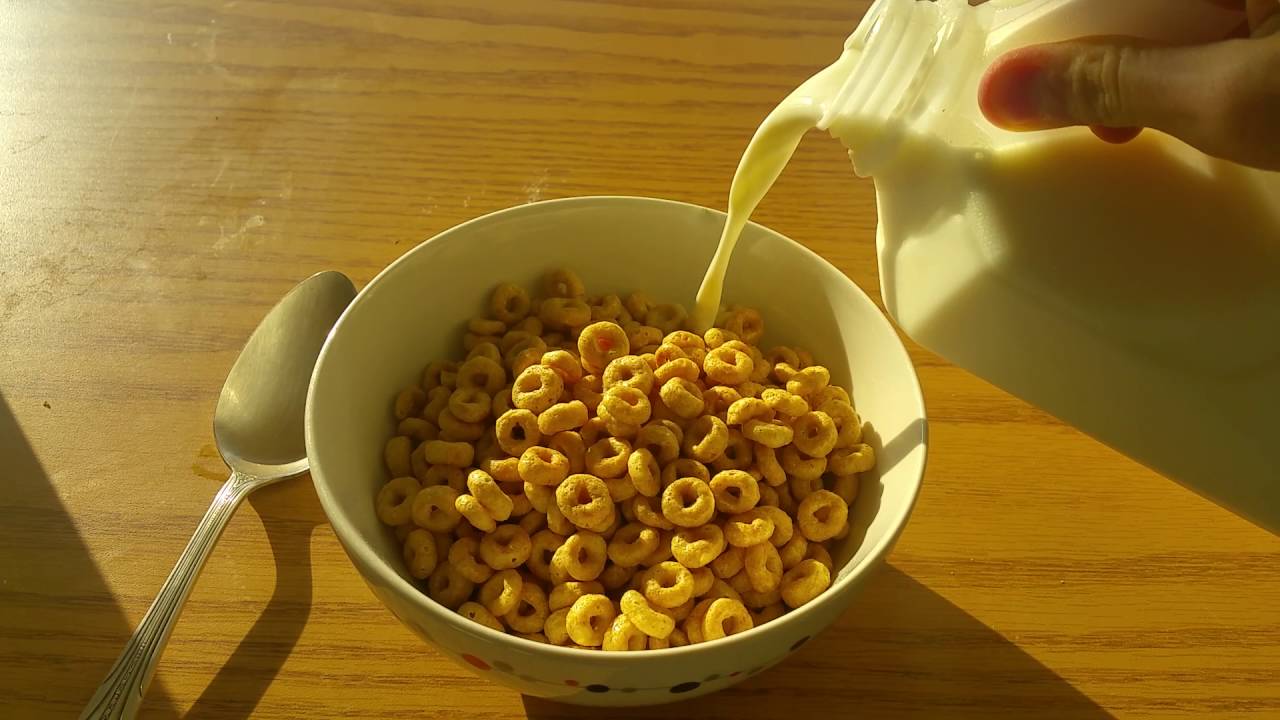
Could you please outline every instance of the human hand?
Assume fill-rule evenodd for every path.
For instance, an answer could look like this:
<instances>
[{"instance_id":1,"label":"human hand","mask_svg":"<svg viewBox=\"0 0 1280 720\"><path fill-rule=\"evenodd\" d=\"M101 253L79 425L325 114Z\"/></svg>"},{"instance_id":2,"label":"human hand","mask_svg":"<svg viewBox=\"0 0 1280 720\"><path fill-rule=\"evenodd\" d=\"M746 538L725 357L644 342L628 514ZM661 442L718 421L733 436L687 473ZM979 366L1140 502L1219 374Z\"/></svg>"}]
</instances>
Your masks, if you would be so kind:
<instances>
[{"instance_id":1,"label":"human hand","mask_svg":"<svg viewBox=\"0 0 1280 720\"><path fill-rule=\"evenodd\" d=\"M1004 54L987 69L979 88L979 106L992 124L1012 130L1033 130L1078 125L1089 125L1100 138L1110 142L1128 142L1145 126L1166 132L1211 155L1259 168L1280 170L1280 31L1280 3L1275 0L1214 0L1247 9L1248 25L1235 37L1195 46L1161 46L1137 38L1115 37L1088 38L1026 47Z\"/></svg>"}]
</instances>

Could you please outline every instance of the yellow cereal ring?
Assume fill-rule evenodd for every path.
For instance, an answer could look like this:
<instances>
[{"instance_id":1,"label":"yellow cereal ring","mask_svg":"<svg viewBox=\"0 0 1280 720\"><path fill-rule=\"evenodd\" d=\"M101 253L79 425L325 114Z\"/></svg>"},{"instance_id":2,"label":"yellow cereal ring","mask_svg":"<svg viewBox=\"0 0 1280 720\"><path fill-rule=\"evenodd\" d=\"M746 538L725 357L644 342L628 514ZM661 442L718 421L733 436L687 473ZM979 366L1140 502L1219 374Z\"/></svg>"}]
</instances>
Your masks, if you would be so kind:
<instances>
[{"instance_id":1,"label":"yellow cereal ring","mask_svg":"<svg viewBox=\"0 0 1280 720\"><path fill-rule=\"evenodd\" d=\"M628 476L624 475L622 477L614 478L605 478L604 481L608 488L611 500L615 503L620 503L630 499L636 495L636 490Z\"/></svg>"},{"instance_id":2,"label":"yellow cereal ring","mask_svg":"<svg viewBox=\"0 0 1280 720\"><path fill-rule=\"evenodd\" d=\"M808 398L813 396L829 385L830 377L828 370L822 366L811 366L797 371L786 382L786 388L790 393Z\"/></svg>"},{"instance_id":3,"label":"yellow cereal ring","mask_svg":"<svg viewBox=\"0 0 1280 720\"><path fill-rule=\"evenodd\" d=\"M687 477L695 478L705 483L709 483L712 475L704 464L691 458L678 458L664 467L662 471L662 484L664 488L670 485L680 478Z\"/></svg>"},{"instance_id":4,"label":"yellow cereal ring","mask_svg":"<svg viewBox=\"0 0 1280 720\"><path fill-rule=\"evenodd\" d=\"M579 335L578 346L580 361L587 372L600 375L613 360L629 354L631 346L627 335L619 325L613 322L596 322L586 326Z\"/></svg>"},{"instance_id":5,"label":"yellow cereal ring","mask_svg":"<svg viewBox=\"0 0 1280 720\"><path fill-rule=\"evenodd\" d=\"M395 526L410 522L414 500L422 487L415 477L400 477L392 480L382 486L378 493L375 503L376 514L384 524Z\"/></svg>"},{"instance_id":6,"label":"yellow cereal ring","mask_svg":"<svg viewBox=\"0 0 1280 720\"><path fill-rule=\"evenodd\" d=\"M784 574L781 583L782 600L790 608L797 608L809 602L828 588L832 582L829 569L819 561L812 559L805 559Z\"/></svg>"},{"instance_id":7,"label":"yellow cereal ring","mask_svg":"<svg viewBox=\"0 0 1280 720\"><path fill-rule=\"evenodd\" d=\"M715 499L716 510L728 514L735 514L745 512L755 506L760 499L759 486L754 477L742 470L726 470L717 473L710 481L709 486Z\"/></svg>"},{"instance_id":8,"label":"yellow cereal ring","mask_svg":"<svg viewBox=\"0 0 1280 720\"><path fill-rule=\"evenodd\" d=\"M779 420L766 421L752 419L743 424L741 432L745 437L761 446L775 450L783 447L791 443L794 437L794 431L792 427Z\"/></svg>"},{"instance_id":9,"label":"yellow cereal ring","mask_svg":"<svg viewBox=\"0 0 1280 720\"><path fill-rule=\"evenodd\" d=\"M499 447L505 452L512 456L519 457L528 449L538 444L541 439L541 433L538 428L537 419L534 413L526 409L510 410L498 417L495 426L495 430Z\"/></svg>"},{"instance_id":10,"label":"yellow cereal ring","mask_svg":"<svg viewBox=\"0 0 1280 720\"><path fill-rule=\"evenodd\" d=\"M581 581L595 580L603 570L607 559L606 541L598 533L585 531L579 531L569 536L552 557L551 567L553 582L559 577L563 578L561 582L571 579Z\"/></svg>"},{"instance_id":11,"label":"yellow cereal ring","mask_svg":"<svg viewBox=\"0 0 1280 720\"><path fill-rule=\"evenodd\" d=\"M714 496L708 484L698 479L686 477L678 479L664 489L662 496L662 514L673 524L682 527L694 527L708 523L715 514L715 501Z\"/></svg>"},{"instance_id":12,"label":"yellow cereal ring","mask_svg":"<svg viewBox=\"0 0 1280 720\"><path fill-rule=\"evenodd\" d=\"M660 476L661 470L653 454L648 448L638 447L629 455L627 463L627 476L636 492L649 497L657 496L659 490Z\"/></svg>"},{"instance_id":13,"label":"yellow cereal ring","mask_svg":"<svg viewBox=\"0 0 1280 720\"><path fill-rule=\"evenodd\" d=\"M767 541L746 548L744 557L745 563L744 569L754 590L758 592L768 592L777 588L780 582L784 571L781 559L776 547Z\"/></svg>"},{"instance_id":14,"label":"yellow cereal ring","mask_svg":"<svg viewBox=\"0 0 1280 720\"><path fill-rule=\"evenodd\" d=\"M458 495L455 501L455 508L474 528L482 532L490 532L496 528L496 521L487 511L477 498L468 494Z\"/></svg>"},{"instance_id":15,"label":"yellow cereal ring","mask_svg":"<svg viewBox=\"0 0 1280 720\"><path fill-rule=\"evenodd\" d=\"M492 613L479 603L469 601L461 604L457 611L458 614L476 623L500 632L505 632L505 628L499 620Z\"/></svg>"},{"instance_id":16,"label":"yellow cereal ring","mask_svg":"<svg viewBox=\"0 0 1280 720\"><path fill-rule=\"evenodd\" d=\"M521 588L520 596L515 608L503 616L503 620L516 632L525 633L531 633L540 631L544 628L546 620L549 614L546 594L536 582L524 582Z\"/></svg>"},{"instance_id":17,"label":"yellow cereal ring","mask_svg":"<svg viewBox=\"0 0 1280 720\"><path fill-rule=\"evenodd\" d=\"M830 483L830 490L838 496L847 505L851 505L856 499L859 488L859 475L839 475L834 477Z\"/></svg>"},{"instance_id":18,"label":"yellow cereal ring","mask_svg":"<svg viewBox=\"0 0 1280 720\"><path fill-rule=\"evenodd\" d=\"M602 382L599 375L584 375L582 379L572 387L572 398L582 402L587 409L589 415L596 412L603 397Z\"/></svg>"},{"instance_id":19,"label":"yellow cereal ring","mask_svg":"<svg viewBox=\"0 0 1280 720\"><path fill-rule=\"evenodd\" d=\"M602 378L603 388L607 390L618 386L629 387L637 390L647 396L651 393L655 380L654 372L642 358L632 355L626 355L612 360L604 369Z\"/></svg>"},{"instance_id":20,"label":"yellow cereal ring","mask_svg":"<svg viewBox=\"0 0 1280 720\"><path fill-rule=\"evenodd\" d=\"M683 378L676 377L663 384L660 389L659 394L663 404L680 418L690 419L696 417L702 413L704 406L701 389L693 382Z\"/></svg>"},{"instance_id":21,"label":"yellow cereal ring","mask_svg":"<svg viewBox=\"0 0 1280 720\"><path fill-rule=\"evenodd\" d=\"M681 328L687 319L687 311L682 305L671 303L653 305L644 316L644 323L657 328L664 334L671 333Z\"/></svg>"},{"instance_id":22,"label":"yellow cereal ring","mask_svg":"<svg viewBox=\"0 0 1280 720\"><path fill-rule=\"evenodd\" d=\"M744 605L739 601L727 598L721 598L713 601L706 611L703 621L703 636L705 641L711 641L746 631L753 627L753 622Z\"/></svg>"},{"instance_id":23,"label":"yellow cereal ring","mask_svg":"<svg viewBox=\"0 0 1280 720\"><path fill-rule=\"evenodd\" d=\"M563 380L554 370L542 365L533 365L523 370L516 379L512 391L512 400L516 407L537 414L543 412L558 401L565 387Z\"/></svg>"},{"instance_id":24,"label":"yellow cereal ring","mask_svg":"<svg viewBox=\"0 0 1280 720\"><path fill-rule=\"evenodd\" d=\"M803 480L818 480L826 470L827 462L826 457L806 457L793 445L789 445L780 450L778 459L783 469L791 479L799 478Z\"/></svg>"},{"instance_id":25,"label":"yellow cereal ring","mask_svg":"<svg viewBox=\"0 0 1280 720\"><path fill-rule=\"evenodd\" d=\"M602 649L606 651L634 651L647 649L647 636L624 614L618 614L606 632L602 641Z\"/></svg>"},{"instance_id":26,"label":"yellow cereal ring","mask_svg":"<svg viewBox=\"0 0 1280 720\"><path fill-rule=\"evenodd\" d=\"M412 529L403 541L403 555L411 576L418 579L426 579L433 573L438 562L437 548L434 537L429 531L422 529Z\"/></svg>"},{"instance_id":27,"label":"yellow cereal ring","mask_svg":"<svg viewBox=\"0 0 1280 720\"><path fill-rule=\"evenodd\" d=\"M679 456L681 448L680 440L669 426L659 422L652 422L642 427L635 438L634 447L638 449L647 449L658 463L664 465L674 460Z\"/></svg>"},{"instance_id":28,"label":"yellow cereal ring","mask_svg":"<svg viewBox=\"0 0 1280 720\"><path fill-rule=\"evenodd\" d=\"M614 512L613 505L607 486L600 478L586 474L575 474L568 477L556 488L556 505L565 518L578 527L595 527L603 523L607 525Z\"/></svg>"},{"instance_id":29,"label":"yellow cereal ring","mask_svg":"<svg viewBox=\"0 0 1280 720\"><path fill-rule=\"evenodd\" d=\"M749 308L743 308L731 313L724 324L725 329L733 333L746 343L753 344L757 343L764 334L764 322L760 313L756 310Z\"/></svg>"},{"instance_id":30,"label":"yellow cereal ring","mask_svg":"<svg viewBox=\"0 0 1280 720\"><path fill-rule=\"evenodd\" d=\"M659 510L654 507L655 498L637 494L630 502L636 520L651 527L666 530L674 529L675 525L670 522Z\"/></svg>"},{"instance_id":31,"label":"yellow cereal ring","mask_svg":"<svg viewBox=\"0 0 1280 720\"><path fill-rule=\"evenodd\" d=\"M585 298L586 292L582 280L572 270L561 268L548 272L543 279L543 290L547 297L568 298Z\"/></svg>"},{"instance_id":32,"label":"yellow cereal ring","mask_svg":"<svg viewBox=\"0 0 1280 720\"><path fill-rule=\"evenodd\" d=\"M740 546L730 545L718 556L713 560L709 566L716 577L723 579L732 577L742 570L744 566L744 548Z\"/></svg>"},{"instance_id":33,"label":"yellow cereal ring","mask_svg":"<svg viewBox=\"0 0 1280 720\"><path fill-rule=\"evenodd\" d=\"M847 403L836 400L830 400L820 405L818 409L830 416L837 430L837 437L836 448L846 448L862 443L862 421L855 410Z\"/></svg>"},{"instance_id":34,"label":"yellow cereal ring","mask_svg":"<svg viewBox=\"0 0 1280 720\"><path fill-rule=\"evenodd\" d=\"M566 629L573 642L586 647L598 647L603 643L604 637L616 616L617 612L611 600L602 594L591 594L578 598L571 607L566 618Z\"/></svg>"},{"instance_id":35,"label":"yellow cereal ring","mask_svg":"<svg viewBox=\"0 0 1280 720\"><path fill-rule=\"evenodd\" d=\"M569 611L569 607L564 607L550 612L544 623L544 634L550 644L560 646L566 646L574 643L569 636L567 630L567 618Z\"/></svg>"},{"instance_id":36,"label":"yellow cereal ring","mask_svg":"<svg viewBox=\"0 0 1280 720\"><path fill-rule=\"evenodd\" d=\"M450 547L448 558L448 562L460 575L473 583L481 583L487 580L493 573L493 569L477 559L479 543L475 538L458 538Z\"/></svg>"},{"instance_id":37,"label":"yellow cereal ring","mask_svg":"<svg viewBox=\"0 0 1280 720\"><path fill-rule=\"evenodd\" d=\"M726 539L730 545L746 548L769 540L774 530L774 523L764 507L757 507L743 513L731 516L725 521L724 532Z\"/></svg>"},{"instance_id":38,"label":"yellow cereal ring","mask_svg":"<svg viewBox=\"0 0 1280 720\"><path fill-rule=\"evenodd\" d=\"M658 368L654 372L655 379L659 384L663 384L673 378L680 377L695 383L699 379L701 372L700 368L692 359L685 357L679 357L663 361L661 355L656 356L660 363Z\"/></svg>"},{"instance_id":39,"label":"yellow cereal ring","mask_svg":"<svg viewBox=\"0 0 1280 720\"><path fill-rule=\"evenodd\" d=\"M494 520L501 521L507 520L511 515L513 507L513 501L498 485L496 481L485 471L477 469L470 472L467 478L467 487L470 493L478 500L485 510Z\"/></svg>"},{"instance_id":40,"label":"yellow cereal ring","mask_svg":"<svg viewBox=\"0 0 1280 720\"><path fill-rule=\"evenodd\" d=\"M761 420L765 421L772 420L775 413L763 400L752 397L743 397L730 405L726 413L726 420L729 425L740 426L751 420Z\"/></svg>"},{"instance_id":41,"label":"yellow cereal ring","mask_svg":"<svg viewBox=\"0 0 1280 720\"><path fill-rule=\"evenodd\" d=\"M792 497L797 501L801 501L809 495L818 490L822 489L823 486L821 477L816 478L808 477L794 476L789 479L789 486Z\"/></svg>"},{"instance_id":42,"label":"yellow cereal ring","mask_svg":"<svg viewBox=\"0 0 1280 720\"><path fill-rule=\"evenodd\" d=\"M513 569L505 569L495 573L483 584L478 593L478 601L495 616L503 616L515 608L520 598L520 594L524 583L522 578L518 571Z\"/></svg>"},{"instance_id":43,"label":"yellow cereal ring","mask_svg":"<svg viewBox=\"0 0 1280 720\"><path fill-rule=\"evenodd\" d=\"M553 610L566 609L574 604L577 599L583 596L591 594L604 594L605 590L599 582L593 581L571 581L554 586L548 600L549 608Z\"/></svg>"},{"instance_id":44,"label":"yellow cereal ring","mask_svg":"<svg viewBox=\"0 0 1280 720\"><path fill-rule=\"evenodd\" d=\"M639 389L622 385L615 385L605 391L597 409L598 415L608 421L613 421L629 425L641 425L649 420L652 412L652 407L648 397Z\"/></svg>"},{"instance_id":45,"label":"yellow cereal ring","mask_svg":"<svg viewBox=\"0 0 1280 720\"><path fill-rule=\"evenodd\" d=\"M465 360L469 360L477 357L484 357L489 359L496 363L501 363L501 352L494 341L487 341L476 344L473 348L469 349L463 364L465 366ZM502 328L499 332L487 334L500 336L506 333L506 327L498 321L486 321L496 323L491 328ZM459 370L458 387L464 386L461 376L462 371L460 366Z\"/></svg>"},{"instance_id":46,"label":"yellow cereal ring","mask_svg":"<svg viewBox=\"0 0 1280 720\"><path fill-rule=\"evenodd\" d=\"M796 520L802 535L809 541L820 542L834 538L847 526L848 505L836 494L824 489L818 490L801 500L798 509Z\"/></svg>"},{"instance_id":47,"label":"yellow cereal ring","mask_svg":"<svg viewBox=\"0 0 1280 720\"><path fill-rule=\"evenodd\" d=\"M473 388L458 388L450 395L448 409L452 417L464 423L479 423L487 418L492 408L491 397L481 389Z\"/></svg>"},{"instance_id":48,"label":"yellow cereal ring","mask_svg":"<svg viewBox=\"0 0 1280 720\"><path fill-rule=\"evenodd\" d=\"M690 424L684 438L684 452L689 456L703 463L709 463L719 458L724 452L728 445L729 436L728 427L721 419L713 415L704 415L699 417Z\"/></svg>"},{"instance_id":49,"label":"yellow cereal ring","mask_svg":"<svg viewBox=\"0 0 1280 720\"><path fill-rule=\"evenodd\" d=\"M491 416L495 418L499 417L508 411L514 409L511 399L511 386L505 386L493 394L491 401Z\"/></svg>"},{"instance_id":50,"label":"yellow cereal ring","mask_svg":"<svg viewBox=\"0 0 1280 720\"><path fill-rule=\"evenodd\" d=\"M527 292L522 288L511 283L502 283L495 288L490 298L489 307L490 313L499 320L507 324L518 322L524 318L529 312L531 305Z\"/></svg>"},{"instance_id":51,"label":"yellow cereal ring","mask_svg":"<svg viewBox=\"0 0 1280 720\"><path fill-rule=\"evenodd\" d=\"M671 553L679 563L690 570L703 568L716 559L726 548L726 540L720 527L713 524L708 524L693 528L678 528L671 541Z\"/></svg>"},{"instance_id":52,"label":"yellow cereal ring","mask_svg":"<svg viewBox=\"0 0 1280 720\"><path fill-rule=\"evenodd\" d=\"M766 483L771 487L776 487L785 483L787 479L785 471L780 464L775 450L766 446L756 446L753 450L757 468L761 473Z\"/></svg>"},{"instance_id":53,"label":"yellow cereal ring","mask_svg":"<svg viewBox=\"0 0 1280 720\"><path fill-rule=\"evenodd\" d=\"M807 553L809 544L802 533L793 533L792 537L783 545L779 549L779 554L784 570L789 570L805 558Z\"/></svg>"},{"instance_id":54,"label":"yellow cereal ring","mask_svg":"<svg viewBox=\"0 0 1280 720\"><path fill-rule=\"evenodd\" d=\"M525 529L516 524L504 524L497 527L494 531L483 536L480 541L479 552L481 559L494 570L503 570L518 567L526 562L531 555L532 547L531 540Z\"/></svg>"},{"instance_id":55,"label":"yellow cereal ring","mask_svg":"<svg viewBox=\"0 0 1280 720\"><path fill-rule=\"evenodd\" d=\"M717 416L722 420L727 420L727 410L735 402L743 398L734 388L720 385L714 385L703 391L704 413Z\"/></svg>"},{"instance_id":56,"label":"yellow cereal ring","mask_svg":"<svg viewBox=\"0 0 1280 720\"><path fill-rule=\"evenodd\" d=\"M588 419L588 411L586 406L582 401L573 400L568 402L557 403L541 413L538 417L538 423L539 431L544 435L552 435L560 432L574 430L585 424Z\"/></svg>"},{"instance_id":57,"label":"yellow cereal ring","mask_svg":"<svg viewBox=\"0 0 1280 720\"><path fill-rule=\"evenodd\" d=\"M583 376L583 369L576 355L563 349L548 350L541 358L541 364L550 368L559 375L566 386L579 382Z\"/></svg>"},{"instance_id":58,"label":"yellow cereal ring","mask_svg":"<svg viewBox=\"0 0 1280 720\"><path fill-rule=\"evenodd\" d=\"M616 295L611 294L595 299L593 302L589 302L592 308L592 321L616 321L623 311L621 299Z\"/></svg>"},{"instance_id":59,"label":"yellow cereal ring","mask_svg":"<svg viewBox=\"0 0 1280 720\"><path fill-rule=\"evenodd\" d=\"M649 602L658 607L671 608L679 606L692 598L693 588L693 579L690 571L677 562L665 561L657 564L645 571L642 581L643 593Z\"/></svg>"},{"instance_id":60,"label":"yellow cereal ring","mask_svg":"<svg viewBox=\"0 0 1280 720\"><path fill-rule=\"evenodd\" d=\"M479 422L466 422L455 416L447 406L437 417L437 423L440 429L438 437L440 441L458 442L462 441L470 443L482 439L485 429L484 424ZM489 407L485 406L486 413Z\"/></svg>"},{"instance_id":61,"label":"yellow cereal ring","mask_svg":"<svg viewBox=\"0 0 1280 720\"><path fill-rule=\"evenodd\" d=\"M564 330L583 327L591 322L591 310L585 301L577 298L549 297L541 302L539 306L538 317L544 325L549 328Z\"/></svg>"},{"instance_id":62,"label":"yellow cereal ring","mask_svg":"<svg viewBox=\"0 0 1280 720\"><path fill-rule=\"evenodd\" d=\"M664 639L669 636L675 628L675 620L653 608L643 594L635 590L629 590L622 595L620 602L621 612L642 632L649 637Z\"/></svg>"},{"instance_id":63,"label":"yellow cereal ring","mask_svg":"<svg viewBox=\"0 0 1280 720\"><path fill-rule=\"evenodd\" d=\"M710 606L716 598L704 598L696 603L684 621L683 628L689 644L698 644L704 642L703 622Z\"/></svg>"},{"instance_id":64,"label":"yellow cereal ring","mask_svg":"<svg viewBox=\"0 0 1280 720\"><path fill-rule=\"evenodd\" d=\"M793 424L794 432L794 444L801 452L812 457L826 457L835 448L837 440L837 429L831 417L822 411L812 411L796 419Z\"/></svg>"},{"instance_id":65,"label":"yellow cereal ring","mask_svg":"<svg viewBox=\"0 0 1280 720\"><path fill-rule=\"evenodd\" d=\"M703 364L708 379L712 382L722 385L736 385L746 382L750 379L754 366L750 354L724 344L707 352Z\"/></svg>"},{"instance_id":66,"label":"yellow cereal ring","mask_svg":"<svg viewBox=\"0 0 1280 720\"><path fill-rule=\"evenodd\" d=\"M451 442L436 440L423 443L423 455L426 462L435 465L449 465L457 467L465 467L471 464L474 457L474 446L464 442Z\"/></svg>"},{"instance_id":67,"label":"yellow cereal ring","mask_svg":"<svg viewBox=\"0 0 1280 720\"><path fill-rule=\"evenodd\" d=\"M517 462L518 479L533 485L552 488L558 486L569 474L569 461L562 453L547 447L535 446L524 451ZM545 508L538 509L545 512Z\"/></svg>"},{"instance_id":68,"label":"yellow cereal ring","mask_svg":"<svg viewBox=\"0 0 1280 720\"><path fill-rule=\"evenodd\" d=\"M754 454L754 444L737 429L729 429L728 442L724 451L712 464L717 470L739 469L746 470L752 466Z\"/></svg>"},{"instance_id":69,"label":"yellow cereal ring","mask_svg":"<svg viewBox=\"0 0 1280 720\"><path fill-rule=\"evenodd\" d=\"M545 440L547 447L560 453L568 460L569 474L581 473L585 468L585 453L586 445L579 433L571 431L564 431L551 436Z\"/></svg>"},{"instance_id":70,"label":"yellow cereal ring","mask_svg":"<svg viewBox=\"0 0 1280 720\"><path fill-rule=\"evenodd\" d=\"M393 415L398 420L404 420L420 413L426 404L427 400L427 392L419 386L410 386L403 389L396 395L393 405Z\"/></svg>"},{"instance_id":71,"label":"yellow cereal ring","mask_svg":"<svg viewBox=\"0 0 1280 720\"><path fill-rule=\"evenodd\" d=\"M428 596L440 604L451 609L456 609L470 596L474 588L474 583L461 575L450 562L439 562L435 570L428 579Z\"/></svg>"},{"instance_id":72,"label":"yellow cereal ring","mask_svg":"<svg viewBox=\"0 0 1280 720\"><path fill-rule=\"evenodd\" d=\"M627 586L636 574L637 568L617 565L612 563L608 563L598 579L599 584L608 592L613 592Z\"/></svg>"},{"instance_id":73,"label":"yellow cereal ring","mask_svg":"<svg viewBox=\"0 0 1280 720\"><path fill-rule=\"evenodd\" d=\"M631 445L624 439L613 437L607 437L599 440L587 449L585 457L585 463L587 471L600 478L614 478L624 476L628 469L628 462L632 452Z\"/></svg>"},{"instance_id":74,"label":"yellow cereal ring","mask_svg":"<svg viewBox=\"0 0 1280 720\"><path fill-rule=\"evenodd\" d=\"M829 458L831 470L838 475L850 475L871 470L875 464L875 453L872 447L866 444L856 444L847 448L840 448L834 451Z\"/></svg>"},{"instance_id":75,"label":"yellow cereal ring","mask_svg":"<svg viewBox=\"0 0 1280 720\"><path fill-rule=\"evenodd\" d=\"M414 497L411 512L412 521L417 525L433 532L450 532L461 522L461 515L454 506L459 492L446 485L435 485L421 489Z\"/></svg>"},{"instance_id":76,"label":"yellow cereal ring","mask_svg":"<svg viewBox=\"0 0 1280 720\"><path fill-rule=\"evenodd\" d=\"M439 429L433 422L419 417L411 417L400 421L397 428L397 434L408 436L415 445L438 438Z\"/></svg>"},{"instance_id":77,"label":"yellow cereal ring","mask_svg":"<svg viewBox=\"0 0 1280 720\"><path fill-rule=\"evenodd\" d=\"M610 560L617 565L627 567L639 565L641 561L657 550L660 540L659 531L655 529L638 522L632 522L620 527L609 542L607 548L607 553Z\"/></svg>"}]
</instances>

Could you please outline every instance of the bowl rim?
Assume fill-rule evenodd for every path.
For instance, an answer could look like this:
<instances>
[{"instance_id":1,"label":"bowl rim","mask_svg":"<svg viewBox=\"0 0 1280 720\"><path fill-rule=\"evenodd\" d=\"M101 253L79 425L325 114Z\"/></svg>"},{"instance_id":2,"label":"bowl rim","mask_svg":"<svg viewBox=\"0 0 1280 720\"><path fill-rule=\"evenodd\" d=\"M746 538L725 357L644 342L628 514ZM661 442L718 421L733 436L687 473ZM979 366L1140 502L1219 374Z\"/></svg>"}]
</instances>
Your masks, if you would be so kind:
<instances>
[{"instance_id":1,"label":"bowl rim","mask_svg":"<svg viewBox=\"0 0 1280 720\"><path fill-rule=\"evenodd\" d=\"M311 375L305 407L304 430L312 481L324 513L349 560L356 565L354 555L362 556L358 572L367 567L385 587L465 635L472 634L501 643L508 642L525 651L544 652L567 661L587 660L608 665L649 660L670 660L718 650L728 650L763 635L755 630L781 631L817 609L823 597L788 612L768 624L712 642L637 652L605 652L558 646L530 640L505 632L500 632L468 620L430 598L423 590L410 583L370 548L369 543L346 516L343 508L331 492L321 470L311 460L315 443L314 402L316 385L333 345L356 308L378 292L381 282L429 245L449 236L526 213L543 213L574 206L645 205L688 212L710 212L724 219L725 212L688 202L640 196L612 195L587 195L553 199L502 208L445 228L402 254L375 275L360 291L339 317L325 341ZM890 529L842 579L833 574L832 586L821 595L834 597L881 562L903 531L918 499L928 461L928 419L919 377L907 351L888 317L860 286L819 254L781 233L750 220L747 226L795 247L815 260L824 272L835 274L876 310L877 319L894 339L892 352L911 369L911 401L920 420L920 444L923 450L919 471L900 510L892 516Z\"/></svg>"}]
</instances>

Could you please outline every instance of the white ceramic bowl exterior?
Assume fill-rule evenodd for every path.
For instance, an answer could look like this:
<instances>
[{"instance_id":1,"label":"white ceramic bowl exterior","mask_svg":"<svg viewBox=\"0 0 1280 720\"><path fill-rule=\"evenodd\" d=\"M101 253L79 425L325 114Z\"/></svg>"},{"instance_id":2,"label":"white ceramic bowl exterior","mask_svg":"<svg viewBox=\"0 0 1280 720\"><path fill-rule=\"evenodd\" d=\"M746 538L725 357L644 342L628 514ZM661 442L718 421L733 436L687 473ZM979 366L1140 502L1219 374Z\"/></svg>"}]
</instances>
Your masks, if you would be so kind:
<instances>
[{"instance_id":1,"label":"white ceramic bowl exterior","mask_svg":"<svg viewBox=\"0 0 1280 720\"><path fill-rule=\"evenodd\" d=\"M785 344L808 348L839 384L851 388L856 407L872 429L868 436L878 453L878 469L865 475L849 519L854 529L833 554L839 569L832 588L805 607L761 627L721 641L675 649L629 653L586 652L542 645L492 631L466 620L431 601L405 571L394 533L375 518L374 497L386 478L381 459L383 445L392 432L391 401L398 390L417 381L427 361L458 356L465 320L482 313L492 286L507 279L533 288L543 271L562 266L577 271L592 294L641 290L658 299L690 305L723 224L723 213L687 204L643 198L587 197L531 204L493 213L441 233L401 257L366 286L335 327L315 368L306 411L306 440L313 478L320 500L344 549L373 591L402 622L447 655L491 680L528 694L581 704L632 705L668 702L718 690L777 663L840 615L871 571L880 564L904 526L920 486L926 457L926 425L921 391L910 360L892 327L871 300L836 268L797 243L754 223L746 229L731 262L725 301L760 308L767 324L764 347Z\"/></svg>"}]
</instances>

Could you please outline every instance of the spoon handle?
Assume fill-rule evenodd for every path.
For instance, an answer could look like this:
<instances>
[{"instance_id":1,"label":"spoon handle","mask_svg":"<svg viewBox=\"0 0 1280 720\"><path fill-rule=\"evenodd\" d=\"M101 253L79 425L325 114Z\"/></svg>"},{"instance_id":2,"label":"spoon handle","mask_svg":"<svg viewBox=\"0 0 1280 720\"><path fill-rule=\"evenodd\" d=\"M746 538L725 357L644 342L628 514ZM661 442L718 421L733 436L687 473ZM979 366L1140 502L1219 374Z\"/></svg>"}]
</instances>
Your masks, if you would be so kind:
<instances>
[{"instance_id":1,"label":"spoon handle","mask_svg":"<svg viewBox=\"0 0 1280 720\"><path fill-rule=\"evenodd\" d=\"M80 716L81 720L132 718L136 716L144 693L151 680L161 655L182 608L207 558L239 504L250 492L264 484L260 479L234 471L217 494L159 593L121 654Z\"/></svg>"}]
</instances>

